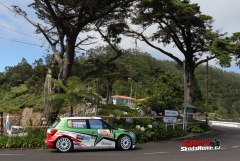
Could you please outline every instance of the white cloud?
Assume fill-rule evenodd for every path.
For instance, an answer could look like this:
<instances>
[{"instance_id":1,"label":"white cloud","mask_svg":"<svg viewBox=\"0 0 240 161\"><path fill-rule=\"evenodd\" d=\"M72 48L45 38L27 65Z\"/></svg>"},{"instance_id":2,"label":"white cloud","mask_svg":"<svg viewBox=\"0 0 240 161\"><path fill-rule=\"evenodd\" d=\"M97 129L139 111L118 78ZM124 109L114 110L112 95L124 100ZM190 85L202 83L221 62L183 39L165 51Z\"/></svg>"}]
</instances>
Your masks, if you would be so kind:
<instances>
[{"instance_id":1,"label":"white cloud","mask_svg":"<svg viewBox=\"0 0 240 161\"><path fill-rule=\"evenodd\" d=\"M224 29L221 31L225 32L227 32L230 34L234 32L238 32L239 30L240 21L238 21L240 14L239 5L240 7L240 1L238 0L191 0L192 3L197 3L199 4L201 8L200 8L202 13L208 15L212 16L215 21L213 25L215 26L212 26L216 29Z\"/></svg>"}]
</instances>

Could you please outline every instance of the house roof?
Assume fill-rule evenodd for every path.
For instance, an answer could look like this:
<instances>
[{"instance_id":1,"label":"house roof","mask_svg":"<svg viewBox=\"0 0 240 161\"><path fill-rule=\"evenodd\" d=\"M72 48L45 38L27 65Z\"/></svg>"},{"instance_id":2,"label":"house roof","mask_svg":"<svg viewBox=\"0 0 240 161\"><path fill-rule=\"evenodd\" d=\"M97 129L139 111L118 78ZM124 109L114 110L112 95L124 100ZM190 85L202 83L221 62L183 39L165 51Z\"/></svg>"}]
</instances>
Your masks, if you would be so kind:
<instances>
[{"instance_id":1,"label":"house roof","mask_svg":"<svg viewBox=\"0 0 240 161\"><path fill-rule=\"evenodd\" d=\"M110 96L113 98L120 98L125 99L134 100L136 99L126 96L119 95Z\"/></svg>"}]
</instances>

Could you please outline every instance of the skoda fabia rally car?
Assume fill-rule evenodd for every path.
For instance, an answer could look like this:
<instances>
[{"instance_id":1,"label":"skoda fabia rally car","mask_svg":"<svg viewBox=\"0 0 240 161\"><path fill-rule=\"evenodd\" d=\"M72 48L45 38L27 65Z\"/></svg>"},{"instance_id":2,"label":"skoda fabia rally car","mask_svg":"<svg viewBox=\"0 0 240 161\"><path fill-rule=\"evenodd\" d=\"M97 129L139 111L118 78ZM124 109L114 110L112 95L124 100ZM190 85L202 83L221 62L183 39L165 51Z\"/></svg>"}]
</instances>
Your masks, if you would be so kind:
<instances>
[{"instance_id":1,"label":"skoda fabia rally car","mask_svg":"<svg viewBox=\"0 0 240 161\"><path fill-rule=\"evenodd\" d=\"M136 145L136 139L135 134L126 130L122 129L117 129L113 127L104 121L99 117L68 117L64 118L60 118L56 120L53 124L47 131L47 136L45 140L46 146L53 149L56 149L61 152L67 152L74 149L79 149L100 148L115 148L119 149L124 150L134 149Z\"/></svg>"}]
</instances>

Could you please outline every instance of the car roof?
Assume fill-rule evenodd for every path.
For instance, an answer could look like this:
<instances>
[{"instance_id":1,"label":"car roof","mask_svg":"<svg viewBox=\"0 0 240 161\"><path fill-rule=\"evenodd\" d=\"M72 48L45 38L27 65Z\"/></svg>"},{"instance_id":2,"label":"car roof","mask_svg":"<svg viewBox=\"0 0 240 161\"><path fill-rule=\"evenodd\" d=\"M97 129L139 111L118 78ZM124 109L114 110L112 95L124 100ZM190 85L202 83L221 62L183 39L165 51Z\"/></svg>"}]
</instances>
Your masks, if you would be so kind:
<instances>
[{"instance_id":1,"label":"car roof","mask_svg":"<svg viewBox=\"0 0 240 161\"><path fill-rule=\"evenodd\" d=\"M69 119L101 119L101 117L61 117L60 119L62 120Z\"/></svg>"}]
</instances>

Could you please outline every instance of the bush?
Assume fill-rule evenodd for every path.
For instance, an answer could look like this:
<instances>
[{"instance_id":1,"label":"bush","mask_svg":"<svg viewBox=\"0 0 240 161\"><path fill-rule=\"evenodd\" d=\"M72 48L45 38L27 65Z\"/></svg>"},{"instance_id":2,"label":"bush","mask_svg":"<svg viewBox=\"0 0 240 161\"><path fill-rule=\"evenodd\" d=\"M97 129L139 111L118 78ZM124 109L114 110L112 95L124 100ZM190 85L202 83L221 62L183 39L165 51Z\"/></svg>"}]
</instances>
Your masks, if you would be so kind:
<instances>
[{"instance_id":1,"label":"bush","mask_svg":"<svg viewBox=\"0 0 240 161\"><path fill-rule=\"evenodd\" d=\"M176 137L184 136L185 135L182 129L182 126L176 126L174 131L171 127L170 129L170 127L166 130L163 124L159 124L161 125L151 128L152 129L147 128L143 132L141 129L137 130L133 130L133 131L136 135L137 141L139 143L144 143L150 141L161 141L170 139Z\"/></svg>"},{"instance_id":2,"label":"bush","mask_svg":"<svg viewBox=\"0 0 240 161\"><path fill-rule=\"evenodd\" d=\"M5 136L1 136L0 139L0 149L11 148L45 148L45 144L44 141L46 137L46 129L27 129L27 131L28 135L19 137L20 136L14 137L9 138Z\"/></svg>"},{"instance_id":3,"label":"bush","mask_svg":"<svg viewBox=\"0 0 240 161\"><path fill-rule=\"evenodd\" d=\"M112 111L117 109L124 112L132 113L137 114L137 111L132 109L127 106L119 106L111 104L106 104L108 105L102 105L100 106L101 110L99 112L104 109L107 110L108 110Z\"/></svg>"},{"instance_id":4,"label":"bush","mask_svg":"<svg viewBox=\"0 0 240 161\"><path fill-rule=\"evenodd\" d=\"M200 127L200 124L194 124L192 125L188 125L187 127L187 131L193 133L201 133L205 131Z\"/></svg>"},{"instance_id":5,"label":"bush","mask_svg":"<svg viewBox=\"0 0 240 161\"><path fill-rule=\"evenodd\" d=\"M211 129L212 127L207 124L209 123L204 122L206 123L201 123L199 124L201 129L204 129L202 130L207 131Z\"/></svg>"}]
</instances>

